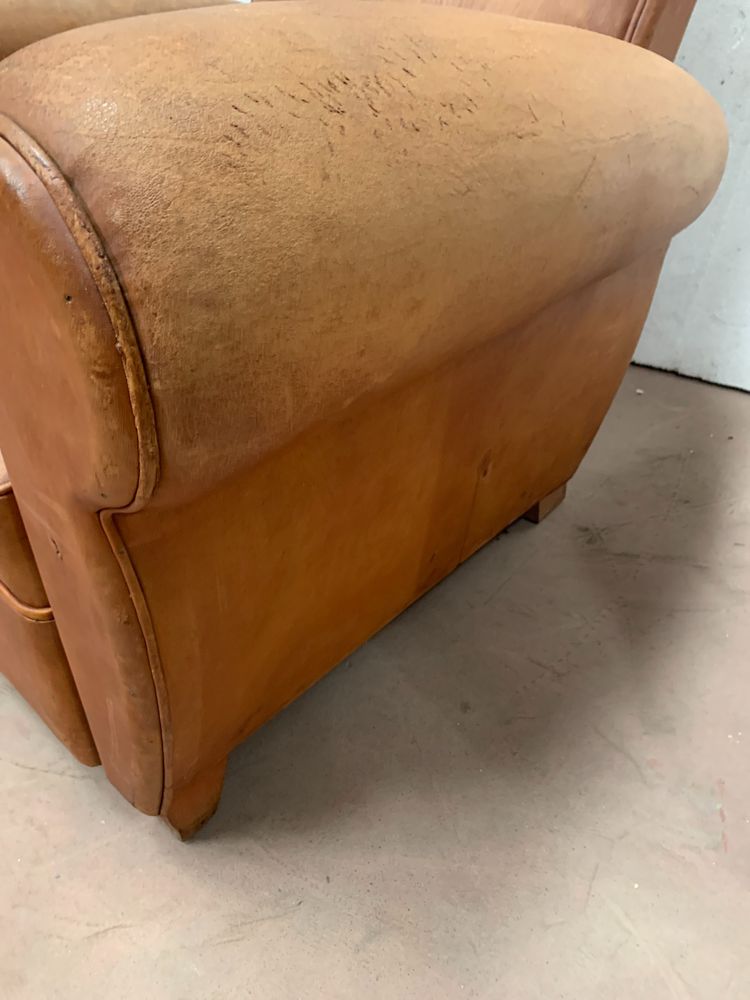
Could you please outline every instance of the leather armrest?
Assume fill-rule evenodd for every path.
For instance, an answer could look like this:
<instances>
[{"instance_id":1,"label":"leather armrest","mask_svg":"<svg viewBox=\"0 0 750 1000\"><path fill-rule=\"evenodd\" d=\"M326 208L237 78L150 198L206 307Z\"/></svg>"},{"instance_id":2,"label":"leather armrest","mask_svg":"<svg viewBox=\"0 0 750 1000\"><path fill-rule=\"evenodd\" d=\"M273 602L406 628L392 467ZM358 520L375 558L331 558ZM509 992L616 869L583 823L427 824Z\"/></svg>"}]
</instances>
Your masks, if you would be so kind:
<instances>
[{"instance_id":1,"label":"leather armrest","mask_svg":"<svg viewBox=\"0 0 750 1000\"><path fill-rule=\"evenodd\" d=\"M85 242L95 233L127 304L135 354L130 363L144 372L136 425L158 443L148 461L161 463L160 502L178 502L278 448L308 425L509 330L548 304L662 245L700 213L715 191L727 153L724 121L716 104L690 77L662 59L616 40L564 27L453 9L366 3L321 6L305 3L233 5L102 24L50 39L10 57L0 68L0 131L55 191L67 182L92 226L73 235Z\"/></svg>"}]
</instances>

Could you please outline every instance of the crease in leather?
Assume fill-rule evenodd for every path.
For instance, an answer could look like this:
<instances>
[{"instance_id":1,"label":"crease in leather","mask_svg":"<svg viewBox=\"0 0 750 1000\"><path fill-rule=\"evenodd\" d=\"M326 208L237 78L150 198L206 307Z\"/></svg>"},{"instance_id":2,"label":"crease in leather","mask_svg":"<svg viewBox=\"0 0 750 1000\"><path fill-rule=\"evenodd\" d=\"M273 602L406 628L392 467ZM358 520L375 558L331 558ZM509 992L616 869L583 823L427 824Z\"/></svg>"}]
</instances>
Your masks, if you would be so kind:
<instances>
[{"instance_id":1,"label":"crease in leather","mask_svg":"<svg viewBox=\"0 0 750 1000\"><path fill-rule=\"evenodd\" d=\"M636 36L641 23L645 14L649 7L649 0L638 0L632 15L630 23L624 35L624 40L632 43Z\"/></svg>"},{"instance_id":2,"label":"crease in leather","mask_svg":"<svg viewBox=\"0 0 750 1000\"><path fill-rule=\"evenodd\" d=\"M151 614L142 586L114 519L115 514L133 512L141 509L154 492L159 478L159 451L155 417L142 351L133 319L121 284L100 237L81 200L55 162L29 134L7 115L0 113L0 134L23 159L45 187L78 248L97 288L113 328L117 352L122 362L138 443L138 462L136 488L130 502L120 507L98 510L98 519L125 582L133 604L145 647L160 722L163 765L161 803L163 807L171 754L171 730L167 691ZM0 591L7 602L14 595ZM49 619L31 618L36 621Z\"/></svg>"}]
</instances>

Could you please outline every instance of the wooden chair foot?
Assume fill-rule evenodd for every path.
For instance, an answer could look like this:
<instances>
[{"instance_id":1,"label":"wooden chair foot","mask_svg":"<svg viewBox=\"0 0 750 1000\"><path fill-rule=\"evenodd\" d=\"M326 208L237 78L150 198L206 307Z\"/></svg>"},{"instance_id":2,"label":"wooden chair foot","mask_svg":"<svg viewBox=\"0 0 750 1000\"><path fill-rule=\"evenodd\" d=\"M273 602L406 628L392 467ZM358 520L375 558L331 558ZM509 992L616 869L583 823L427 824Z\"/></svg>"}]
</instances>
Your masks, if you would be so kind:
<instances>
[{"instance_id":1,"label":"wooden chair foot","mask_svg":"<svg viewBox=\"0 0 750 1000\"><path fill-rule=\"evenodd\" d=\"M567 484L563 484L562 486L548 494L529 509L523 516L523 518L538 525L542 521L565 499Z\"/></svg>"},{"instance_id":2,"label":"wooden chair foot","mask_svg":"<svg viewBox=\"0 0 750 1000\"><path fill-rule=\"evenodd\" d=\"M201 772L188 784L172 790L166 802L162 817L170 828L183 840L189 839L212 817L218 806L222 791L226 766L226 758L217 764Z\"/></svg>"}]
</instances>

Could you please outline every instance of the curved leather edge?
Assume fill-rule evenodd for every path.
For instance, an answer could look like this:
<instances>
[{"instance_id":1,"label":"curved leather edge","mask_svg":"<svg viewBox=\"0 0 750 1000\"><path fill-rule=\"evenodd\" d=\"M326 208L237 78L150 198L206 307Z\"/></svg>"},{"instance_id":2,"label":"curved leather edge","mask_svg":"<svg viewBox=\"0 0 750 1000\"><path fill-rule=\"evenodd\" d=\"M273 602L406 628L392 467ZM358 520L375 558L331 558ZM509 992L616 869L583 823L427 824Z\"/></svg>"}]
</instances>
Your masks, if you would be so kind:
<instances>
[{"instance_id":1,"label":"curved leather edge","mask_svg":"<svg viewBox=\"0 0 750 1000\"><path fill-rule=\"evenodd\" d=\"M643 17L648 7L649 0L637 0L629 25L623 37L625 41L632 43L637 33Z\"/></svg>"},{"instance_id":2,"label":"curved leather edge","mask_svg":"<svg viewBox=\"0 0 750 1000\"><path fill-rule=\"evenodd\" d=\"M26 162L46 188L77 245L96 284L115 332L117 350L123 364L138 441L138 481L135 494L128 509L138 509L153 493L159 478L159 454L154 411L140 347L131 316L120 283L99 236L83 205L56 164L31 136L6 115L0 112L0 134Z\"/></svg>"},{"instance_id":3,"label":"curved leather edge","mask_svg":"<svg viewBox=\"0 0 750 1000\"><path fill-rule=\"evenodd\" d=\"M99 521L120 569L135 609L147 653L155 694L160 724L163 761L162 792L159 812L163 810L172 760L172 730L167 687L152 618L144 590L115 520L115 515L138 510L137 506L132 505L116 510L104 510L99 512Z\"/></svg>"},{"instance_id":4,"label":"curved leather edge","mask_svg":"<svg viewBox=\"0 0 750 1000\"><path fill-rule=\"evenodd\" d=\"M168 698L153 624L144 592L114 520L115 514L138 511L153 494L159 479L159 451L154 410L141 350L133 320L118 277L85 207L55 162L31 136L6 115L0 113L0 136L23 158L45 187L85 261L110 319L116 340L116 348L123 366L138 443L138 474L135 492L129 504L112 509L102 509L97 513L100 523L123 577L135 609L147 654L160 723L163 767L162 782L162 805L171 751ZM13 607L23 607L6 588L7 594L0 594ZM26 609L36 611L53 612L49 609ZM49 619L31 618L36 621Z\"/></svg>"},{"instance_id":5,"label":"curved leather edge","mask_svg":"<svg viewBox=\"0 0 750 1000\"><path fill-rule=\"evenodd\" d=\"M54 620L54 615L51 607L36 607L27 604L19 599L7 586L4 582L0 581L0 599L17 614L31 622L46 622Z\"/></svg>"}]
</instances>

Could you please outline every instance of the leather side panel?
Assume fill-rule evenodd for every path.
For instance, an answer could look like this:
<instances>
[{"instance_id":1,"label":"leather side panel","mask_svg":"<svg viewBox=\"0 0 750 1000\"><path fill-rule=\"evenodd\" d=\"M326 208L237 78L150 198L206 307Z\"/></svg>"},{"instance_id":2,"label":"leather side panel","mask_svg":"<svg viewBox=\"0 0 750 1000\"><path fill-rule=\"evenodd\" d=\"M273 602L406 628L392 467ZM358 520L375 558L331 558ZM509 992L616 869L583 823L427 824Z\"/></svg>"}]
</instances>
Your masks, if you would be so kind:
<instances>
[{"instance_id":1,"label":"leather side panel","mask_svg":"<svg viewBox=\"0 0 750 1000\"><path fill-rule=\"evenodd\" d=\"M2 672L57 737L80 762L88 766L95 766L100 762L54 621L32 622L16 614L5 603L0 603L0 657Z\"/></svg>"},{"instance_id":2,"label":"leather side panel","mask_svg":"<svg viewBox=\"0 0 750 1000\"><path fill-rule=\"evenodd\" d=\"M473 550L573 474L608 407L630 359L652 296L661 257L647 258L555 306L512 334L501 334L482 347L392 393L344 411L203 497L171 510L151 508L117 519L151 608L170 697L174 749L166 796L221 759L242 737L264 722L450 571Z\"/></svg>"},{"instance_id":3,"label":"leather side panel","mask_svg":"<svg viewBox=\"0 0 750 1000\"><path fill-rule=\"evenodd\" d=\"M96 252L88 263L80 246L91 246L84 216L73 211L65 222L57 205L72 195L52 163L34 143L0 119L0 132L25 149L29 162L7 141L0 140L0 295L5 305L0 352L0 430L2 447L18 504L95 742L108 776L126 797L145 812L158 812L162 798L163 764L159 712L144 633L116 554L100 522L100 511L131 505L155 474L145 473L139 425L145 421L143 413L135 417L131 387L133 363L103 298L105 258Z\"/></svg>"},{"instance_id":4,"label":"leather side panel","mask_svg":"<svg viewBox=\"0 0 750 1000\"><path fill-rule=\"evenodd\" d=\"M0 495L0 669L57 736L82 763L89 765L99 764L99 760L74 681L58 636L57 630L12 491L9 486Z\"/></svg>"}]
</instances>

